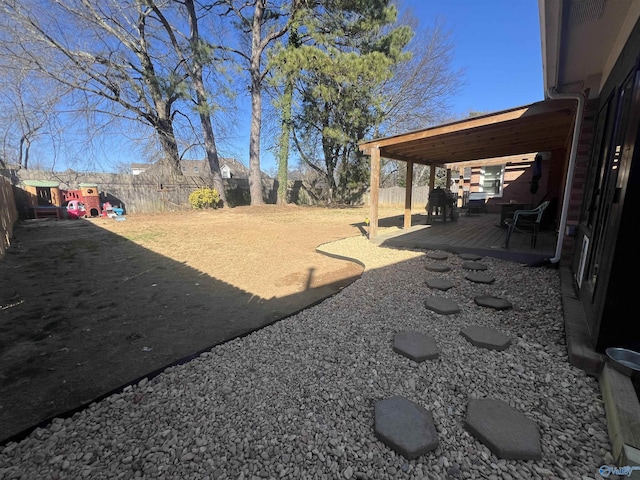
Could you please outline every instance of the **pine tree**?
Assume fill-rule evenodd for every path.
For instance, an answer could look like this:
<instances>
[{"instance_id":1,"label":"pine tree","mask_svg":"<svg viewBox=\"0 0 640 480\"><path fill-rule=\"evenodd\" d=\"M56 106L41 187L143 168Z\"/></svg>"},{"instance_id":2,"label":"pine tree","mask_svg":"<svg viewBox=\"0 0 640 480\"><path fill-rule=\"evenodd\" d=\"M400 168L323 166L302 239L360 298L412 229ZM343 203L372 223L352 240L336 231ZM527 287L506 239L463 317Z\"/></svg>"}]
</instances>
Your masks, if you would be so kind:
<instances>
[{"instance_id":1,"label":"pine tree","mask_svg":"<svg viewBox=\"0 0 640 480\"><path fill-rule=\"evenodd\" d=\"M274 58L285 78L295 74L296 93L299 97L300 108L293 117L294 137L301 159L315 170L322 173L326 182L326 196L328 201L348 201L350 196L365 187L368 179L368 166L356 144L381 123L384 98L380 87L384 81L389 79L395 64L407 59L407 54L402 51L411 38L411 28L404 26L392 28L397 16L396 8L387 1L352 0L329 0L315 3L305 11L299 32L301 42L293 48L286 48Z\"/></svg>"}]
</instances>

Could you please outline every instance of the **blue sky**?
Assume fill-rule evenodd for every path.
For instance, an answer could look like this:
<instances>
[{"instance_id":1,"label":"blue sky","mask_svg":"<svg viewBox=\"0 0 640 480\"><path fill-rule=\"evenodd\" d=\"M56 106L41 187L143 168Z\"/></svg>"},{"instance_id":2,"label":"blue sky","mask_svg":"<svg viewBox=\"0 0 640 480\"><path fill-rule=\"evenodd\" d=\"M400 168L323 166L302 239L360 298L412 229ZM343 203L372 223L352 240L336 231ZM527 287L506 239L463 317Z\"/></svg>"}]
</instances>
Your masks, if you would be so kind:
<instances>
[{"instance_id":1,"label":"blue sky","mask_svg":"<svg viewBox=\"0 0 640 480\"><path fill-rule=\"evenodd\" d=\"M544 99L538 4L537 0L401 0L401 6L410 8L423 25L431 26L440 18L451 33L451 40L454 46L453 70L464 69L465 84L457 96L452 99L453 114L466 116L469 111L494 112L533 103Z\"/></svg>"}]
</instances>

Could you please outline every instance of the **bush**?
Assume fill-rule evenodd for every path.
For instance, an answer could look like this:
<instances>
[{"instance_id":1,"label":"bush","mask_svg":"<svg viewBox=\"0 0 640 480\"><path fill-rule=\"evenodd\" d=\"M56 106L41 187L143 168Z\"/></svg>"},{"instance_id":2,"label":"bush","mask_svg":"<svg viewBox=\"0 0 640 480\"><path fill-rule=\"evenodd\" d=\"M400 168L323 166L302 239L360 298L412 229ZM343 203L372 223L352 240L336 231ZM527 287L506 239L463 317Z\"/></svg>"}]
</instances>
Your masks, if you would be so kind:
<instances>
[{"instance_id":1,"label":"bush","mask_svg":"<svg viewBox=\"0 0 640 480\"><path fill-rule=\"evenodd\" d=\"M189 196L189 202L193 209L215 208L219 207L221 203L220 196L217 190L212 188L204 187L196 190L192 192Z\"/></svg>"}]
</instances>

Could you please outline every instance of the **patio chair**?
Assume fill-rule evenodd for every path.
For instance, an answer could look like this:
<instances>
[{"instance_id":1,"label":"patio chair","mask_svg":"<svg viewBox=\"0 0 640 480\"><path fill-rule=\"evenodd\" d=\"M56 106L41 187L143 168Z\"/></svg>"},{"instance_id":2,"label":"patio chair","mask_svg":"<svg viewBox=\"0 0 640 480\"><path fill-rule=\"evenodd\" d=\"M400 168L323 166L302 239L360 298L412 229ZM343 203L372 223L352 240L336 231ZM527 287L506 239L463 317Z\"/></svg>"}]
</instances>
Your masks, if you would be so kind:
<instances>
[{"instance_id":1,"label":"patio chair","mask_svg":"<svg viewBox=\"0 0 640 480\"><path fill-rule=\"evenodd\" d=\"M505 243L505 248L508 249L511 236L514 231L527 233L531 235L531 247L535 249L539 229L543 214L550 202L548 201L544 201L539 206L534 209L528 210L516 210L512 218L504 220L508 228Z\"/></svg>"}]
</instances>

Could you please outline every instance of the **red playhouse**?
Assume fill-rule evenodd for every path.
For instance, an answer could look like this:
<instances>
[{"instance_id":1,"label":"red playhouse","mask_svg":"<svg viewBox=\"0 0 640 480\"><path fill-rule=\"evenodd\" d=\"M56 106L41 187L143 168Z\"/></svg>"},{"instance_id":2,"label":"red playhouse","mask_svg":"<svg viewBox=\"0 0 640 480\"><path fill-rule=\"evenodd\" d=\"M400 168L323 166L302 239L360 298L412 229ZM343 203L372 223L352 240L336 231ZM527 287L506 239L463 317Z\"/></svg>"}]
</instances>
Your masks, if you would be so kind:
<instances>
[{"instance_id":1,"label":"red playhouse","mask_svg":"<svg viewBox=\"0 0 640 480\"><path fill-rule=\"evenodd\" d=\"M102 215L102 210L100 204L100 197L97 185L81 183L78 190L62 190L63 199L66 204L75 201L73 205L80 203L84 205L84 215L81 215L81 211L78 211L79 215L75 217L82 216L97 217Z\"/></svg>"}]
</instances>

